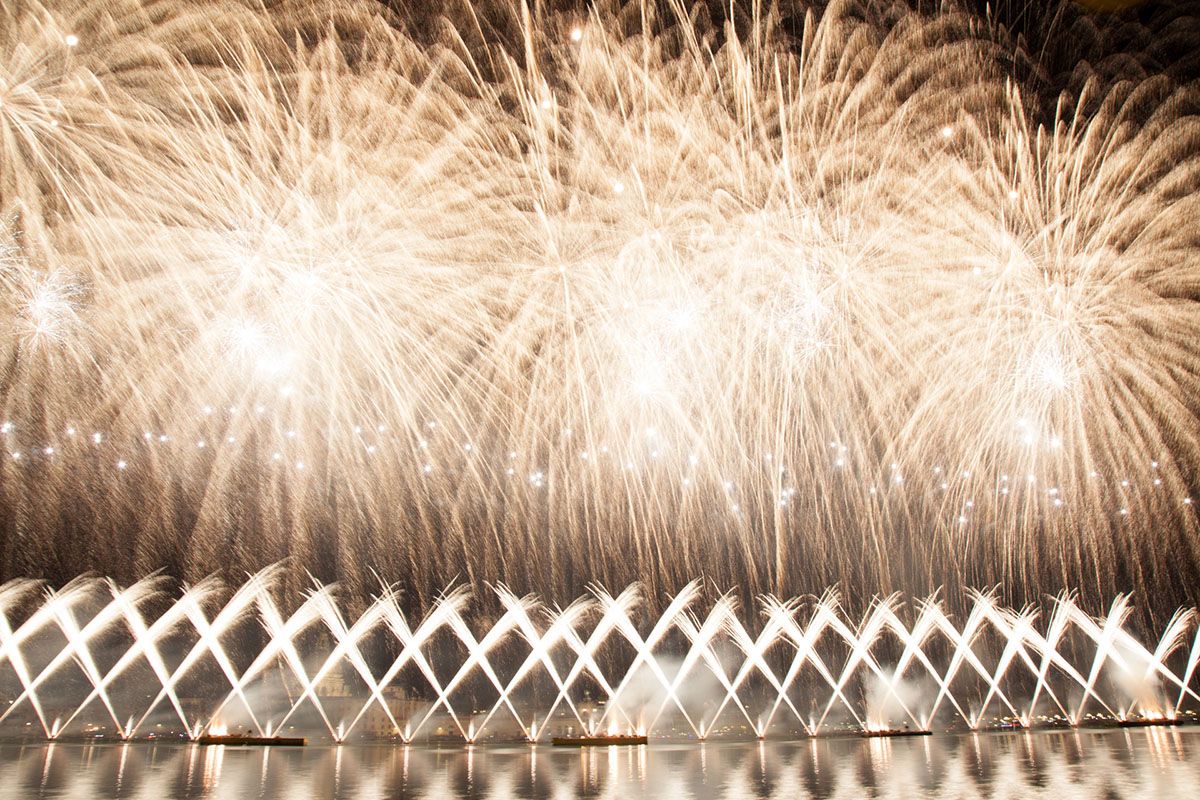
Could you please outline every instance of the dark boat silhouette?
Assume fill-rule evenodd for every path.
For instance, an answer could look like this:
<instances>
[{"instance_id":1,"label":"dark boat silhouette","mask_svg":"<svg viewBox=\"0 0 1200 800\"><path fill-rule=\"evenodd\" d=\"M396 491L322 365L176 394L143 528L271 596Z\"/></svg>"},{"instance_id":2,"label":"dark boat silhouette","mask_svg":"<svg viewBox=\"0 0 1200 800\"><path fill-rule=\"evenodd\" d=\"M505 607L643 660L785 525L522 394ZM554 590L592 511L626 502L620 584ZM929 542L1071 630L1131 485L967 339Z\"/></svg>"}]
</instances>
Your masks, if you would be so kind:
<instances>
[{"instance_id":1,"label":"dark boat silhouette","mask_svg":"<svg viewBox=\"0 0 1200 800\"><path fill-rule=\"evenodd\" d=\"M1137 717L1118 720L1118 726L1124 728L1154 727L1159 726L1175 726L1179 724L1177 719L1165 717Z\"/></svg>"},{"instance_id":2,"label":"dark boat silhouette","mask_svg":"<svg viewBox=\"0 0 1200 800\"><path fill-rule=\"evenodd\" d=\"M256 736L251 735L221 734L219 735L204 735L199 737L197 742L201 745L248 746L306 746L306 739L302 737Z\"/></svg>"},{"instance_id":3,"label":"dark boat silhouette","mask_svg":"<svg viewBox=\"0 0 1200 800\"><path fill-rule=\"evenodd\" d=\"M572 746L576 747L593 746L623 746L644 745L648 743L648 738L644 735L598 735L596 736L568 737L553 737L551 743L555 746Z\"/></svg>"},{"instance_id":4,"label":"dark boat silhouette","mask_svg":"<svg viewBox=\"0 0 1200 800\"><path fill-rule=\"evenodd\" d=\"M868 738L902 737L919 736L929 736L933 734L930 730L911 729L887 729L865 730L860 733L861 737Z\"/></svg>"}]
</instances>

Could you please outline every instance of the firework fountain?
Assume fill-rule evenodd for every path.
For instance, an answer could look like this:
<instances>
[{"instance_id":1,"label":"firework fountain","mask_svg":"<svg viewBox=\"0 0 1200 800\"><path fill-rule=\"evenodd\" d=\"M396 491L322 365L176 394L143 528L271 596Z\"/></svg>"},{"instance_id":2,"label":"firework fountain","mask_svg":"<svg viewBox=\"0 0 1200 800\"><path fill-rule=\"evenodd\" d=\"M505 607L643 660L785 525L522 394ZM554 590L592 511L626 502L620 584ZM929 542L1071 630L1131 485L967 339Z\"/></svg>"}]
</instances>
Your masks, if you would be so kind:
<instances>
[{"instance_id":1,"label":"firework fountain","mask_svg":"<svg viewBox=\"0 0 1200 800\"><path fill-rule=\"evenodd\" d=\"M931 600L907 629L883 602L859 631L826 599L803 628L792 604L767 602L763 635L741 628L724 600L703 620L685 615L696 575L736 588L742 606L844 581L858 598L990 584L1014 608L1068 586L1096 606L1134 589L1166 638L1148 655L1122 633L1123 603L1099 626L1059 603L1046 630L988 600L950 596L966 625L1006 630L1005 667L1038 665L1033 701L1129 712L1095 687L1101 663L1125 658L1189 696L1190 674L1160 668L1191 622L1170 611L1196 605L1197 306L1200 145L1194 84L1132 65L1075 70L1059 94L1037 59L995 19L945 5L934 11L882 2L733 4L723 16L687 3L609 2L570 12L536 5L455 6L417 20L373 2L19 2L0 10L0 300L5 361L0 391L0 573L48 576L61 588L4 638L5 657L47 734L39 688L71 663L124 734L140 730L108 693L124 665L145 661L183 728L195 728L176 691L189 662L169 667L154 644L187 625L200 637L189 659L214 659L255 727L264 727L246 687L282 659L327 722L295 637L319 623L374 697L407 665L422 671L421 631L450 631L471 655L445 693L477 670L501 689L494 713L509 712L532 738L540 720L522 712L486 656L500 639L557 637L581 659L561 681L596 672L584 657L609 631L582 639L575 618L592 606L639 654L669 699L692 668L728 682L725 703L759 729L782 714L815 731L835 707L863 716L830 672L831 700L813 716L796 708L764 653L832 630L848 642L906 630L895 673L921 668L925 636L957 636L951 670L978 670L965 634ZM692 643L679 669L662 670L626 614L627 594L567 607L539 634L520 595L574 598L592 581L678 598L659 623ZM159 569L185 580L257 570L287 558L270 585L300 610L285 616L255 578L210 621L204 609L215 584L200 582L150 622L137 611L154 585L135 581ZM499 623L475 640L442 587L455 578L511 585ZM1096 642L1097 667L1077 673L1080 698L1053 697L1047 675L1068 629ZM268 632L261 658L242 668L219 645L223 632L252 609ZM352 623L325 589L306 595L305 570L364 599L380 575L405 589L356 606ZM97 585L66 579L90 568L130 585L85 624L72 611ZM391 675L372 672L354 644L386 628L407 649ZM1020 712L993 675L981 709L959 708L945 679L933 694L972 724L995 704ZM68 640L58 657L35 669L21 653L27 638L49 625ZM89 659L92 641L125 627L138 643L110 667ZM778 686L773 706L750 711L736 688L752 674ZM730 674L704 642L732 640L751 665ZM4 602L28 595L31 584L9 583ZM402 613L433 608L413 630ZM525 668L547 667L536 643ZM684 713L697 734L712 723Z\"/></svg>"},{"instance_id":2,"label":"firework fountain","mask_svg":"<svg viewBox=\"0 0 1200 800\"><path fill-rule=\"evenodd\" d=\"M615 596L601 591L559 610L499 588L496 594L503 612L492 620L468 613L466 593L450 592L416 619L408 619L389 588L348 621L330 585L315 585L296 608L285 614L274 597L279 569L256 574L232 593L206 581L163 603L161 579L125 588L100 580L80 580L61 590L39 590L26 581L0 587L0 652L13 692L0 724L53 738L99 731L127 739L174 732L192 738L238 723L262 736L297 727L339 741L361 734L360 723L370 712L387 719L375 733L407 742L428 737L441 725L465 742L498 735L536 741L563 727L588 733L620 731L705 738L711 735L812 735L851 730L947 725L978 729L1003 724L1029 727L1048 718L1075 725L1096 713L1111 721L1174 721L1200 706L1195 679L1200 650L1192 612L1177 614L1150 648L1127 630L1128 600L1120 597L1102 619L1089 616L1070 595L1057 598L1044 621L1035 609L1006 609L990 595L976 594L970 614L957 624L935 596L905 608L897 596L878 600L859 618L845 610L835 592L804 602L762 598L758 623L749 628L728 595L704 604L698 584L686 586L657 616L642 613L636 587ZM249 619L261 626L263 639L247 657L239 627ZM330 677L352 675L359 692L330 691ZM385 692L400 682L411 695L401 704ZM282 694L264 691L273 680L287 689ZM161 610L148 622L147 605ZM307 709L312 728L299 722Z\"/></svg>"}]
</instances>

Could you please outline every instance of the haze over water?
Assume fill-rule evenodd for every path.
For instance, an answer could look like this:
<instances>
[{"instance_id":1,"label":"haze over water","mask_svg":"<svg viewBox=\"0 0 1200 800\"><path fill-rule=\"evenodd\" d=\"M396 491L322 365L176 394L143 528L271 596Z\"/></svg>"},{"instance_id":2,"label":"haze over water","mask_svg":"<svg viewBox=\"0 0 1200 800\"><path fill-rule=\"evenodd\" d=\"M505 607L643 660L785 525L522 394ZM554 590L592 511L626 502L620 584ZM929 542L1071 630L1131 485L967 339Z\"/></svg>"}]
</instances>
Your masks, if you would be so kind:
<instances>
[{"instance_id":1,"label":"haze over water","mask_svg":"<svg viewBox=\"0 0 1200 800\"><path fill-rule=\"evenodd\" d=\"M180 745L7 744L0 746L0 800L23 798L286 798L293 800L416 798L461 799L670 797L674 800L739 800L851 798L1119 798L1192 797L1200 795L1200 728L1149 730L1069 731L864 741L858 739L658 745L647 748L563 749L548 747L418 747L350 746L295 749L209 748Z\"/></svg>"}]
</instances>

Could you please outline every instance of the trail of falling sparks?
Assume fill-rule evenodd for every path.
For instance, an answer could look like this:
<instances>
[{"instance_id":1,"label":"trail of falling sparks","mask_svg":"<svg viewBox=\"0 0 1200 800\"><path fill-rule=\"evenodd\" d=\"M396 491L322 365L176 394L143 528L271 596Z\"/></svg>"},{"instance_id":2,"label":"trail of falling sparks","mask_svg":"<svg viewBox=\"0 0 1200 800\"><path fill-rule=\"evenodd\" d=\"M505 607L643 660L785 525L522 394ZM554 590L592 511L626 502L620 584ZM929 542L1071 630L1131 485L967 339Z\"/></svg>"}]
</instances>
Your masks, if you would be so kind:
<instances>
[{"instance_id":1,"label":"trail of falling sparks","mask_svg":"<svg viewBox=\"0 0 1200 800\"><path fill-rule=\"evenodd\" d=\"M457 575L554 597L576 597L591 581L674 593L699 574L740 590L739 602L847 581L875 594L1000 583L1016 605L1068 584L1093 603L1130 591L1169 610L1197 602L1195 475L1199 460L1200 317L1195 302L1200 184L1193 83L1079 64L1063 97L1043 98L1039 58L997 23L951 7L923 14L888 0L729 4L717 19L706 5L620 1L562 14L541 3L451 7L436 19L368 0L268 3L29 0L0 8L0 163L0 576L96 570L130 582L167 564L178 578L241 574L284 559L365 596L378 572L426 605ZM1045 18L1116 26L1052 2ZM1148 32L1093 38L1150 42Z\"/></svg>"}]
</instances>

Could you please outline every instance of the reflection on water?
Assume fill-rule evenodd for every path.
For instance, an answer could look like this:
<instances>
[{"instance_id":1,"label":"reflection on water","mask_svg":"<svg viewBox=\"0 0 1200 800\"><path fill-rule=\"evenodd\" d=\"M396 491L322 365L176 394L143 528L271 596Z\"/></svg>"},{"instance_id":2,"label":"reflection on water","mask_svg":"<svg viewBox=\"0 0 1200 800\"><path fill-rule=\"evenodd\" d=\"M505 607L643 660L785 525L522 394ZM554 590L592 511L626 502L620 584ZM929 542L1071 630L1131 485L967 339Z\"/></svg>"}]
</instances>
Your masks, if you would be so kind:
<instances>
[{"instance_id":1,"label":"reflection on water","mask_svg":"<svg viewBox=\"0 0 1200 800\"><path fill-rule=\"evenodd\" d=\"M0 744L0 799L17 798L285 798L293 800L412 798L448 799L457 798L669 798L673 800L720 798L727 800L825 798L1100 798L1200 797L1200 729L1155 729L1149 730L1073 731L952 736L899 740L845 740L657 745L646 748L567 750L545 747L407 748L376 746L317 747L273 750L165 745Z\"/></svg>"}]
</instances>

